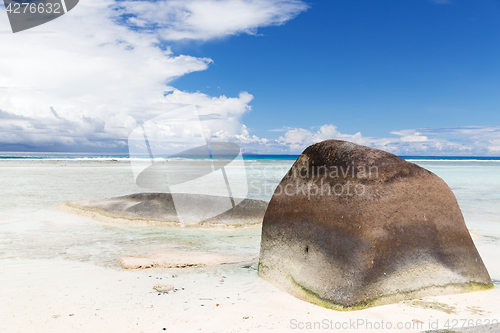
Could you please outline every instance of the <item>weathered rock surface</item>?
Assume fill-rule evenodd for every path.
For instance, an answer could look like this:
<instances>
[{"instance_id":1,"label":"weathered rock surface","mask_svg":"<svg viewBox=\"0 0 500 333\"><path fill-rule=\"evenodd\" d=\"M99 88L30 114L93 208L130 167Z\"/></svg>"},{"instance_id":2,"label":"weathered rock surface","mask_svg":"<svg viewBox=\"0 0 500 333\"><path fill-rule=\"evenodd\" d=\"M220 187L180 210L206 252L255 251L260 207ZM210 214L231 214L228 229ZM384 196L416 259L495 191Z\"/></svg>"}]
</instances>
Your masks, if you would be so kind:
<instances>
[{"instance_id":1,"label":"weathered rock surface","mask_svg":"<svg viewBox=\"0 0 500 333\"><path fill-rule=\"evenodd\" d=\"M469 234L455 196L443 180L429 171L387 152L339 140L329 140L308 147L300 156L277 188L270 202L263 221L259 274L297 297L328 308L350 310L394 302L402 299L493 288L492 282Z\"/></svg>"},{"instance_id":2,"label":"weathered rock surface","mask_svg":"<svg viewBox=\"0 0 500 333\"><path fill-rule=\"evenodd\" d=\"M167 225L181 225L177 216L171 193L141 193L106 199L68 203L59 207L62 210L89 215L94 218L110 222L119 222L138 225L144 224ZM261 223L267 207L267 203L259 200L245 199L233 208L217 216L210 218L199 223L193 224L190 226L209 226L213 225L228 226L243 226ZM185 194L177 194L177 196L186 196L186 200L192 203L193 214L196 214L197 210L202 210L209 205L217 204L217 199L224 200L228 198L203 195Z\"/></svg>"}]
</instances>

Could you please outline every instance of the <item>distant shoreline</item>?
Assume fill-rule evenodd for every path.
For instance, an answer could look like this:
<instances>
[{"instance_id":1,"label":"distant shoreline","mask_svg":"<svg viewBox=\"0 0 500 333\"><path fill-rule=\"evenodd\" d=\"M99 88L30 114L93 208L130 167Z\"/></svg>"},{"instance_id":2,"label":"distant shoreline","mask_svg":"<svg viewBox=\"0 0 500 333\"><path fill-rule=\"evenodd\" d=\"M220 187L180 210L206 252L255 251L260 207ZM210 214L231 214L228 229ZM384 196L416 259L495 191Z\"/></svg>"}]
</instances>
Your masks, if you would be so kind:
<instances>
[{"instance_id":1,"label":"distant shoreline","mask_svg":"<svg viewBox=\"0 0 500 333\"><path fill-rule=\"evenodd\" d=\"M132 159L150 159L150 156L135 156L131 159L128 153L79 153L57 152L0 152L0 160L82 160L128 161ZM400 157L409 161L457 161L461 162L480 161L500 161L500 156L418 156L408 155L410 156L401 155ZM256 160L273 161L277 160L288 161L294 161L301 155L271 154L257 154L243 153L243 159L247 161ZM199 158L193 157L192 160L199 160ZM160 157L158 158L168 159L168 157Z\"/></svg>"}]
</instances>

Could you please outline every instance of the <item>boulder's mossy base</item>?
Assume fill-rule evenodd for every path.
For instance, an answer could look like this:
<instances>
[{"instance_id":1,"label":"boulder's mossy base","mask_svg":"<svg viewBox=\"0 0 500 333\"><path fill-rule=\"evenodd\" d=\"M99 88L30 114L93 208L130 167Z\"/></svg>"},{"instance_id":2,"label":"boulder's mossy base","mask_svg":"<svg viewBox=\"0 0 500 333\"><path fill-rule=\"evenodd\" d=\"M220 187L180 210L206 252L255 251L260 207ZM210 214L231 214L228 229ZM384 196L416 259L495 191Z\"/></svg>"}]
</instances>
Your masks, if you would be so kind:
<instances>
[{"instance_id":1,"label":"boulder's mossy base","mask_svg":"<svg viewBox=\"0 0 500 333\"><path fill-rule=\"evenodd\" d=\"M441 286L432 286L421 288L416 290L381 296L365 301L350 305L345 305L337 303L329 299L322 297L318 292L305 287L296 282L289 274L286 279L289 285L283 289L300 299L328 309L339 311L356 311L378 306L396 303L407 300L431 296L438 296L489 290L494 288L494 283L488 284L473 282L458 284L449 284ZM268 279L262 272L264 267L259 263L259 275L263 278L271 282L279 287L283 287L279 284L276 284L273 279Z\"/></svg>"}]
</instances>

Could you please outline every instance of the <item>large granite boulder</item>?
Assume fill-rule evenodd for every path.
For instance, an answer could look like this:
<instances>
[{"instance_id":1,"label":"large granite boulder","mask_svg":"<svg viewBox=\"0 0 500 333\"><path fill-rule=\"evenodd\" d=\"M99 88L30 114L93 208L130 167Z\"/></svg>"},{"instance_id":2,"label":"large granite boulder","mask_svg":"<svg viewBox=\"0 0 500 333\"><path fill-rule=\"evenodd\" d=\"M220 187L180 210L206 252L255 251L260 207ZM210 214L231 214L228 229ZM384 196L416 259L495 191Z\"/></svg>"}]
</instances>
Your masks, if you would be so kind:
<instances>
[{"instance_id":1,"label":"large granite boulder","mask_svg":"<svg viewBox=\"0 0 500 333\"><path fill-rule=\"evenodd\" d=\"M351 310L395 302L402 299L493 288L492 282L469 234L455 196L443 180L429 171L387 152L339 140L329 140L308 147L300 156L278 186L270 202L263 221L259 274L299 298L329 308L341 310Z\"/></svg>"}]
</instances>

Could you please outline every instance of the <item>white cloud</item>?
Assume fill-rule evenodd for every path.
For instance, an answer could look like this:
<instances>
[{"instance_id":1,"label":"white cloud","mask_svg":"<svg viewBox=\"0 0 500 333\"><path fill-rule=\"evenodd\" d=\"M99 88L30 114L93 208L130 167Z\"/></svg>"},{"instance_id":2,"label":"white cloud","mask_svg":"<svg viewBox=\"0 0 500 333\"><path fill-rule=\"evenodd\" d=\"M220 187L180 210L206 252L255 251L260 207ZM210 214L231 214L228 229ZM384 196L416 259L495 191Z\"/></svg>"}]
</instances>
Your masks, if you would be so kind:
<instances>
[{"instance_id":1,"label":"white cloud","mask_svg":"<svg viewBox=\"0 0 500 333\"><path fill-rule=\"evenodd\" d=\"M393 131L389 133L401 136L400 140L403 142L422 142L429 141L428 137L426 136L420 135L421 133L414 130L404 130L400 131Z\"/></svg>"},{"instance_id":2,"label":"white cloud","mask_svg":"<svg viewBox=\"0 0 500 333\"><path fill-rule=\"evenodd\" d=\"M258 27L282 24L306 8L305 4L297 0L261 1L256 0L141 1L87 0L81 2L68 14L34 29L43 33L0 34L0 111L9 117L0 118L0 141L3 145L16 144L34 147L63 145L67 146L84 145L102 147L124 147L129 132L141 122L184 104L200 105L205 115L212 113L211 132L235 136L247 133L240 121L242 114L250 110L249 104L253 97L247 92L231 99L225 96L212 97L197 93L181 92L165 85L174 79L192 72L206 70L213 60L185 55L174 55L169 48L160 49L162 38L177 39L183 38L206 39L241 33L254 33ZM123 14L135 14L134 25L158 25L153 34L150 30L132 29L123 20ZM0 31L9 31L8 20L1 20ZM0 16L6 17L5 8L1 7ZM164 97L164 91L173 92Z\"/></svg>"},{"instance_id":3,"label":"white cloud","mask_svg":"<svg viewBox=\"0 0 500 333\"><path fill-rule=\"evenodd\" d=\"M488 151L492 153L499 154L500 152L500 140L498 141L496 146L490 146L488 147Z\"/></svg>"},{"instance_id":4,"label":"white cloud","mask_svg":"<svg viewBox=\"0 0 500 333\"><path fill-rule=\"evenodd\" d=\"M280 25L293 18L308 8L307 4L299 0L171 0L154 2L146 1L133 1L120 3L121 12L127 16L128 23L137 27L151 30L166 40L179 40L186 39L205 40L243 33L250 34L256 34L259 27ZM128 18L130 14L134 15Z\"/></svg>"},{"instance_id":5,"label":"white cloud","mask_svg":"<svg viewBox=\"0 0 500 333\"><path fill-rule=\"evenodd\" d=\"M57 31L49 34L22 34L2 35L2 46L0 50L0 87L5 87L0 95L0 109L13 114L28 117L21 130L9 131L9 122L2 120L0 141L4 143L32 145L52 144L74 145L78 144L109 145L108 140L115 139L120 141L113 146L119 145L139 118L144 117L143 110L153 107L162 94L164 83L187 73L207 69L210 59L192 57L183 55L175 56L168 50L162 50L154 45L159 41L152 36L131 31L114 23L111 18L112 12L109 6L115 3L110 0L90 0L81 3L70 13L47 24L44 29ZM7 30L6 22L2 21L0 30ZM60 119L55 118L51 108L55 109ZM42 126L33 126L38 121Z\"/></svg>"},{"instance_id":6,"label":"white cloud","mask_svg":"<svg viewBox=\"0 0 500 333\"><path fill-rule=\"evenodd\" d=\"M173 88L172 93L168 94L162 102L168 105L183 105L190 104L195 105L205 130L207 138L213 140L227 140L231 139L236 140L239 138L244 141L250 140L246 136L248 132L245 125L242 124L240 120L244 113L251 110L249 104L252 100L253 96L246 92L241 92L237 98L229 98L223 95L218 97L212 97L202 93L186 93Z\"/></svg>"},{"instance_id":7,"label":"white cloud","mask_svg":"<svg viewBox=\"0 0 500 333\"><path fill-rule=\"evenodd\" d=\"M314 132L306 129L298 128L290 129L276 141L280 144L289 147L291 152L298 152L303 150L310 145L322 141L330 139L336 139L345 140L361 144L366 144L368 143L367 139L361 136L361 133L357 133L353 135L342 134L337 129L337 127L330 124L321 126L318 131Z\"/></svg>"},{"instance_id":8,"label":"white cloud","mask_svg":"<svg viewBox=\"0 0 500 333\"><path fill-rule=\"evenodd\" d=\"M301 128L295 128L286 130L285 134L274 140L255 137L251 142L239 142L247 151L265 153L276 153L299 154L308 146L321 141L331 139L343 140L388 151L398 155L408 156L416 155L439 156L443 155L454 156L467 156L498 155L500 151L500 127L479 127L437 128L409 129L394 131L390 133L399 137L382 138L368 137L364 136L359 132L355 134L345 134L338 131L336 126L328 124L321 126L317 131Z\"/></svg>"},{"instance_id":9,"label":"white cloud","mask_svg":"<svg viewBox=\"0 0 500 333\"><path fill-rule=\"evenodd\" d=\"M429 136L439 137L446 141L455 143L460 150L457 152L472 152L476 154L498 154L498 148L500 145L500 126L465 126L463 127L442 128L434 129L420 129L419 131Z\"/></svg>"}]
</instances>

